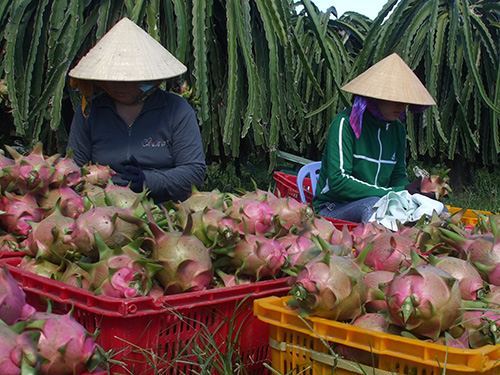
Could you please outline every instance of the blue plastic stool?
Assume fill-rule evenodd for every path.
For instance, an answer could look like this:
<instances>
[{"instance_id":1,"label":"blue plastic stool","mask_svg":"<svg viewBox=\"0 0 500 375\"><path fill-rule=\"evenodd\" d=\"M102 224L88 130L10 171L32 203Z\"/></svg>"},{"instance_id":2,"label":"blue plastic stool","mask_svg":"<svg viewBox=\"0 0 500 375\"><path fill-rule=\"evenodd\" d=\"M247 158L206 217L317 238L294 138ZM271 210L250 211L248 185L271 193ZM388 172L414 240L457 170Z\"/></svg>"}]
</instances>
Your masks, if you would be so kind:
<instances>
[{"instance_id":1,"label":"blue plastic stool","mask_svg":"<svg viewBox=\"0 0 500 375\"><path fill-rule=\"evenodd\" d=\"M297 184L300 198L303 203L307 203L305 197L303 185L304 178L309 177L311 181L311 187L313 196L314 196L321 167L321 161L316 161L318 162L313 162L305 165L300 169L297 175Z\"/></svg>"}]
</instances>

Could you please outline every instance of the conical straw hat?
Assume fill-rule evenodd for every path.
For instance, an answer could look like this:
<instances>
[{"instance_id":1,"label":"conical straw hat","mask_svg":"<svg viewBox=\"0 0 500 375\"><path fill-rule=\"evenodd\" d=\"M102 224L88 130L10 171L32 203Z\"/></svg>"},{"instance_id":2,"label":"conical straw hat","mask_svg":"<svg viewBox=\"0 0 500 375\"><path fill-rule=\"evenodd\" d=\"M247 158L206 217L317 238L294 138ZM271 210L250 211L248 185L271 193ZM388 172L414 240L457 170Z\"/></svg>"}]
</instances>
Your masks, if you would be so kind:
<instances>
[{"instance_id":1,"label":"conical straw hat","mask_svg":"<svg viewBox=\"0 0 500 375\"><path fill-rule=\"evenodd\" d=\"M99 41L79 62L69 73L69 77L85 80L118 81L149 81L166 79L180 75L187 71L187 68L159 43L140 27L127 18L123 18L110 29Z\"/></svg>"},{"instance_id":2,"label":"conical straw hat","mask_svg":"<svg viewBox=\"0 0 500 375\"><path fill-rule=\"evenodd\" d=\"M425 87L405 62L395 52L377 63L348 83L342 87L342 90L358 95L363 96L397 102L420 105L435 105L436 103Z\"/></svg>"}]
</instances>

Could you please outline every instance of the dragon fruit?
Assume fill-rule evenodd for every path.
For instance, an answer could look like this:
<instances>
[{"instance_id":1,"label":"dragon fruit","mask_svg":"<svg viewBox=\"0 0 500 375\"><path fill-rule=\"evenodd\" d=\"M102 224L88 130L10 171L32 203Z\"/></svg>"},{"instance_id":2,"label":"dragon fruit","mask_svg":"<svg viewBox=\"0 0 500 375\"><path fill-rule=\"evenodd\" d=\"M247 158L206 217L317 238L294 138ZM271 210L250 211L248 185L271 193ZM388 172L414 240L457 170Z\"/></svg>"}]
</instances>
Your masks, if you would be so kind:
<instances>
[{"instance_id":1,"label":"dragon fruit","mask_svg":"<svg viewBox=\"0 0 500 375\"><path fill-rule=\"evenodd\" d=\"M46 210L45 216L51 214L57 205L62 215L73 218L75 218L85 211L85 202L83 197L70 187L62 185L56 188L51 188L46 195L37 197L37 201L40 207Z\"/></svg>"},{"instance_id":2,"label":"dragon fruit","mask_svg":"<svg viewBox=\"0 0 500 375\"><path fill-rule=\"evenodd\" d=\"M82 176L83 180L88 183L102 187L106 187L109 181L116 173L116 172L112 170L109 166L101 165L97 164L87 164L81 168Z\"/></svg>"},{"instance_id":3,"label":"dragon fruit","mask_svg":"<svg viewBox=\"0 0 500 375\"><path fill-rule=\"evenodd\" d=\"M237 242L229 254L231 258L231 265L237 269L236 274L247 275L258 280L267 277L272 277L274 278L278 276L286 260L286 251L277 240L264 237L253 234L247 234L244 238Z\"/></svg>"},{"instance_id":4,"label":"dragon fruit","mask_svg":"<svg viewBox=\"0 0 500 375\"><path fill-rule=\"evenodd\" d=\"M95 235L95 242L99 251L99 261L95 263L91 263L79 262L78 265L88 272L94 293L119 298L129 298L147 295L152 286L152 277L163 268L144 255L144 251L140 246L151 247L148 243L152 239L146 238L139 238L132 242L122 247L112 248L108 247L97 232ZM87 275L81 275L85 278Z\"/></svg>"},{"instance_id":5,"label":"dragon fruit","mask_svg":"<svg viewBox=\"0 0 500 375\"><path fill-rule=\"evenodd\" d=\"M60 264L67 257L72 258L77 255L73 253L76 249L73 243L65 242L66 236L70 235L74 224L74 220L66 216L62 215L57 207L51 214L37 223L34 223L32 229L23 243L30 255L35 257L44 259L54 263Z\"/></svg>"},{"instance_id":6,"label":"dragon fruit","mask_svg":"<svg viewBox=\"0 0 500 375\"><path fill-rule=\"evenodd\" d=\"M250 234L263 235L272 232L274 229L274 222L276 218L276 213L271 208L268 202L252 199L244 199L236 197L233 197L231 206L224 211L227 215L239 221L238 228L240 234L243 235Z\"/></svg>"},{"instance_id":7,"label":"dragon fruit","mask_svg":"<svg viewBox=\"0 0 500 375\"><path fill-rule=\"evenodd\" d=\"M458 281L462 299L469 300L477 300L477 292L482 289L484 283L479 273L470 262L459 258L448 256L444 256L438 257L430 256L430 264L431 264L447 272Z\"/></svg>"},{"instance_id":8,"label":"dragon fruit","mask_svg":"<svg viewBox=\"0 0 500 375\"><path fill-rule=\"evenodd\" d=\"M65 261L65 267L64 272L58 272L55 276L56 280L66 284L72 286L80 288L87 290L91 290L92 282L91 277L89 273L75 263L70 261Z\"/></svg>"},{"instance_id":9,"label":"dragon fruit","mask_svg":"<svg viewBox=\"0 0 500 375\"><path fill-rule=\"evenodd\" d=\"M469 260L484 278L488 282L495 285L500 285L500 244L498 231L495 224L495 229L494 233L487 233L472 235L465 237L461 234L445 229L440 229L443 233L443 239L457 248L460 252L464 254L463 256Z\"/></svg>"},{"instance_id":10,"label":"dragon fruit","mask_svg":"<svg viewBox=\"0 0 500 375\"><path fill-rule=\"evenodd\" d=\"M306 264L301 261L304 253L311 249L317 249L315 242L310 239L303 236L293 234L289 233L288 235L281 237L277 238L277 240L285 250L288 261L289 267L293 267L299 264Z\"/></svg>"},{"instance_id":11,"label":"dragon fruit","mask_svg":"<svg viewBox=\"0 0 500 375\"><path fill-rule=\"evenodd\" d=\"M13 375L38 374L39 365L37 351L29 333L25 332L19 334L13 330L14 329L0 320L0 367L2 375Z\"/></svg>"},{"instance_id":12,"label":"dragon fruit","mask_svg":"<svg viewBox=\"0 0 500 375\"><path fill-rule=\"evenodd\" d=\"M388 307L388 313L392 323L403 327L414 334L424 336L436 340L442 332L451 327L460 315L461 297L458 281L453 278L449 273L431 265L419 265L411 267L399 274L386 286L386 299Z\"/></svg>"},{"instance_id":13,"label":"dragon fruit","mask_svg":"<svg viewBox=\"0 0 500 375\"><path fill-rule=\"evenodd\" d=\"M0 253L11 252L17 252L21 250L21 246L18 238L15 236L11 234L7 233L8 234L2 235L0 237Z\"/></svg>"},{"instance_id":14,"label":"dragon fruit","mask_svg":"<svg viewBox=\"0 0 500 375\"><path fill-rule=\"evenodd\" d=\"M4 196L0 197L0 210L4 212L0 212L0 221L4 228L10 233L21 236L26 236L32 228L30 222L38 222L45 216L45 210L39 207L37 202L34 196L30 194L21 195L17 195L5 192Z\"/></svg>"},{"instance_id":15,"label":"dragon fruit","mask_svg":"<svg viewBox=\"0 0 500 375\"><path fill-rule=\"evenodd\" d=\"M190 197L183 201L183 205L187 208L190 213L203 210L206 208L214 208L223 211L227 208L227 204L225 201L225 194L216 189L209 192L200 191L192 184L192 191Z\"/></svg>"},{"instance_id":16,"label":"dragon fruit","mask_svg":"<svg viewBox=\"0 0 500 375\"><path fill-rule=\"evenodd\" d=\"M169 231L165 232L152 220L149 221L149 226L155 240L156 244L153 250L153 257L164 268L157 273L157 278L165 288L165 294L171 294L192 291L199 291L208 288L212 280L214 273L212 265L211 252L198 238L191 234L192 219L188 217L188 222L183 232L175 231L170 220L170 215L166 212L166 216L169 226Z\"/></svg>"},{"instance_id":17,"label":"dragon fruit","mask_svg":"<svg viewBox=\"0 0 500 375\"><path fill-rule=\"evenodd\" d=\"M304 225L304 229L300 234L305 237L310 239L315 236L319 236L325 240L325 241L330 242L332 237L333 233L337 230L333 223L325 218L320 216L315 216L308 222Z\"/></svg>"},{"instance_id":18,"label":"dragon fruit","mask_svg":"<svg viewBox=\"0 0 500 375\"><path fill-rule=\"evenodd\" d=\"M14 324L19 321L23 321L29 319L36 311L32 306L26 303L26 296L24 292L17 284L7 268L4 267L2 272L0 272L0 319L10 325Z\"/></svg>"},{"instance_id":19,"label":"dragon fruit","mask_svg":"<svg viewBox=\"0 0 500 375\"><path fill-rule=\"evenodd\" d=\"M33 258L30 256L24 256L18 266L19 269L41 276L57 280L60 278L63 269L63 265L59 264L55 264L41 258L37 259Z\"/></svg>"},{"instance_id":20,"label":"dragon fruit","mask_svg":"<svg viewBox=\"0 0 500 375\"><path fill-rule=\"evenodd\" d=\"M83 180L81 176L81 169L72 158L72 151L65 157L60 157L55 161L53 166L55 170L51 177L50 182L51 188L61 186L75 187L80 184Z\"/></svg>"},{"instance_id":21,"label":"dragon fruit","mask_svg":"<svg viewBox=\"0 0 500 375\"><path fill-rule=\"evenodd\" d=\"M447 174L451 171L449 169L436 175L432 175L426 178L423 178L421 182L420 187L421 192L426 193L431 193L431 192L435 193L437 200L447 195L451 192L451 188L448 183L449 178Z\"/></svg>"},{"instance_id":22,"label":"dragon fruit","mask_svg":"<svg viewBox=\"0 0 500 375\"><path fill-rule=\"evenodd\" d=\"M191 231L197 238L201 240L206 247L210 247L214 246L223 247L229 246L235 243L239 238L238 225L235 220L222 211L212 208L205 208L205 210L193 212L191 215L193 223Z\"/></svg>"},{"instance_id":23,"label":"dragon fruit","mask_svg":"<svg viewBox=\"0 0 500 375\"><path fill-rule=\"evenodd\" d=\"M289 197L277 198L268 202L270 208L277 216L277 220L279 224L279 232L281 235L285 235L293 228L302 228L306 222L312 219L314 213L310 207L306 204Z\"/></svg>"},{"instance_id":24,"label":"dragon fruit","mask_svg":"<svg viewBox=\"0 0 500 375\"><path fill-rule=\"evenodd\" d=\"M410 266L411 264L411 253L412 249L415 249L414 240L408 238L397 234L398 233L382 232L375 235L369 236L363 246L372 246L366 257L364 264L369 267L375 270L384 270L394 272ZM355 252L356 256L365 249L361 246L358 246Z\"/></svg>"},{"instance_id":25,"label":"dragon fruit","mask_svg":"<svg viewBox=\"0 0 500 375\"><path fill-rule=\"evenodd\" d=\"M6 145L5 147L14 160L14 165L2 169L9 174L12 182L17 190L22 194L31 193L45 194L49 187L50 181L55 171L53 166L54 162L60 156L56 154L48 158L43 155L43 147L42 143L38 142L29 155L23 156L12 147Z\"/></svg>"},{"instance_id":26,"label":"dragon fruit","mask_svg":"<svg viewBox=\"0 0 500 375\"><path fill-rule=\"evenodd\" d=\"M96 244L94 234L98 233L106 245L112 248L122 246L132 241L147 230L147 224L143 219L134 216L131 209L125 209L112 206L95 207L78 216L70 227L73 231L65 236L64 242L72 245L80 252L92 258L97 257L98 253Z\"/></svg>"},{"instance_id":27,"label":"dragon fruit","mask_svg":"<svg viewBox=\"0 0 500 375\"><path fill-rule=\"evenodd\" d=\"M39 334L37 346L39 355L43 358L41 365L40 374L45 375L67 375L80 374L87 371L89 363L96 353L98 349L93 337L86 332L85 328L72 317L70 313L63 315L54 314L49 312L38 312L33 316L33 320L25 328Z\"/></svg>"},{"instance_id":28,"label":"dragon fruit","mask_svg":"<svg viewBox=\"0 0 500 375\"><path fill-rule=\"evenodd\" d=\"M461 324L466 330L468 334L468 340L470 348L478 348L487 345L496 345L500 343L500 312L496 309L487 307L487 305L479 305L479 310L474 310L472 306L464 311Z\"/></svg>"},{"instance_id":29,"label":"dragon fruit","mask_svg":"<svg viewBox=\"0 0 500 375\"><path fill-rule=\"evenodd\" d=\"M394 272L381 270L366 273L363 277L368 290L366 299L365 308L370 312L378 312L382 310L387 308L387 303L385 299L385 285L391 281L395 277Z\"/></svg>"},{"instance_id":30,"label":"dragon fruit","mask_svg":"<svg viewBox=\"0 0 500 375\"><path fill-rule=\"evenodd\" d=\"M328 254L324 257L311 260L297 274L295 283L290 290L292 297L286 302L289 307L300 310L302 315L312 315L340 321L352 319L360 315L362 311L362 306L366 300L367 288L362 276L362 271L357 262L349 258Z\"/></svg>"}]
</instances>

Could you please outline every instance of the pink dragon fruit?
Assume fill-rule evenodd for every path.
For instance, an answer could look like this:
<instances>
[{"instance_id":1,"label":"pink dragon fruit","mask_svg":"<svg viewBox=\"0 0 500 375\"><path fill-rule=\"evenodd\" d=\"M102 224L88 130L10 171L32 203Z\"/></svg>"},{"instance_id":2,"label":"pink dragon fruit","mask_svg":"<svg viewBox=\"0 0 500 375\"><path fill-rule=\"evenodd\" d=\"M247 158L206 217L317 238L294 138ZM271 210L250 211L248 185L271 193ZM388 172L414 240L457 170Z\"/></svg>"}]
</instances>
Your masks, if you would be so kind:
<instances>
[{"instance_id":1,"label":"pink dragon fruit","mask_svg":"<svg viewBox=\"0 0 500 375\"><path fill-rule=\"evenodd\" d=\"M449 179L448 174L451 170L449 169L445 171L436 175L432 175L429 177L422 179L420 187L421 192L426 193L434 192L437 200L447 195L451 192L451 188L447 183Z\"/></svg>"},{"instance_id":2,"label":"pink dragon fruit","mask_svg":"<svg viewBox=\"0 0 500 375\"><path fill-rule=\"evenodd\" d=\"M301 235L307 238L311 238L315 236L319 236L325 240L325 241L330 242L333 234L337 230L333 223L325 218L320 216L314 216L304 227L304 231L301 232Z\"/></svg>"},{"instance_id":3,"label":"pink dragon fruit","mask_svg":"<svg viewBox=\"0 0 500 375\"><path fill-rule=\"evenodd\" d=\"M387 308L387 303L385 299L385 285L389 283L395 276L394 272L381 270L366 273L363 277L368 290L366 299L365 308L370 312L378 312L382 310Z\"/></svg>"},{"instance_id":4,"label":"pink dragon fruit","mask_svg":"<svg viewBox=\"0 0 500 375\"><path fill-rule=\"evenodd\" d=\"M51 187L57 187L62 186L75 187L80 184L83 180L81 176L81 169L72 158L72 151L65 157L60 157L54 162L54 166L55 172L51 177L50 182Z\"/></svg>"},{"instance_id":5,"label":"pink dragon fruit","mask_svg":"<svg viewBox=\"0 0 500 375\"><path fill-rule=\"evenodd\" d=\"M72 233L72 229L74 224L74 220L66 216L62 215L57 208L54 212L37 223L34 223L32 229L23 243L30 255L37 258L41 258L60 265L63 260L68 257L72 259L77 255L73 253L77 250L73 243L65 242L66 237Z\"/></svg>"},{"instance_id":6,"label":"pink dragon fruit","mask_svg":"<svg viewBox=\"0 0 500 375\"><path fill-rule=\"evenodd\" d=\"M127 186L120 186L113 183L109 183L106 187L103 192L105 205L109 206L113 206L121 208L135 208L139 206L139 204L144 204L149 207L151 204L147 202L146 198L147 194L146 190L140 193L135 192ZM140 214L144 213L142 210Z\"/></svg>"},{"instance_id":7,"label":"pink dragon fruit","mask_svg":"<svg viewBox=\"0 0 500 375\"><path fill-rule=\"evenodd\" d=\"M314 214L311 208L306 204L289 197L277 198L268 202L270 208L277 216L277 220L279 224L279 231L280 235L285 235L293 228L302 228L306 222L312 219Z\"/></svg>"},{"instance_id":8,"label":"pink dragon fruit","mask_svg":"<svg viewBox=\"0 0 500 375\"><path fill-rule=\"evenodd\" d=\"M386 299L388 307L388 313L392 323L403 327L414 334L424 336L436 340L442 332L451 327L460 315L461 299L459 284L449 273L431 265L420 265L409 268L395 277L387 286L386 293Z\"/></svg>"},{"instance_id":9,"label":"pink dragon fruit","mask_svg":"<svg viewBox=\"0 0 500 375\"><path fill-rule=\"evenodd\" d=\"M484 283L479 273L470 262L459 258L448 256L442 256L438 257L430 256L430 262L431 264L447 272L458 281L462 299L469 300L476 300L478 291L482 289Z\"/></svg>"},{"instance_id":10,"label":"pink dragon fruit","mask_svg":"<svg viewBox=\"0 0 500 375\"><path fill-rule=\"evenodd\" d=\"M262 235L274 231L274 222L277 214L272 210L267 201L263 201L251 199L244 199L236 197L233 197L231 206L224 211L227 215L239 221L238 229L241 235L252 234Z\"/></svg>"},{"instance_id":11,"label":"pink dragon fruit","mask_svg":"<svg viewBox=\"0 0 500 375\"><path fill-rule=\"evenodd\" d=\"M479 305L478 304L479 310L469 309L474 307L469 304L470 308L466 309L463 314L461 325L467 330L469 346L474 349L487 345L496 345L500 343L500 313L498 309L490 308L485 304Z\"/></svg>"},{"instance_id":12,"label":"pink dragon fruit","mask_svg":"<svg viewBox=\"0 0 500 375\"><path fill-rule=\"evenodd\" d=\"M2 235L0 237L0 253L11 252L17 252L21 250L21 245L18 238L15 236L11 234L7 233L8 234Z\"/></svg>"},{"instance_id":13,"label":"pink dragon fruit","mask_svg":"<svg viewBox=\"0 0 500 375\"><path fill-rule=\"evenodd\" d=\"M37 350L31 338L30 333L24 332L20 334L14 331L13 327L8 326L5 322L0 321L0 367L2 375L13 375L34 374L38 374L39 364L38 359Z\"/></svg>"},{"instance_id":14,"label":"pink dragon fruit","mask_svg":"<svg viewBox=\"0 0 500 375\"><path fill-rule=\"evenodd\" d=\"M265 191L258 188L254 188L256 189L252 191L246 191L242 192L241 198L246 199L250 199L265 200L269 202L270 202L279 198L271 192L269 191Z\"/></svg>"},{"instance_id":15,"label":"pink dragon fruit","mask_svg":"<svg viewBox=\"0 0 500 375\"><path fill-rule=\"evenodd\" d=\"M54 162L60 156L56 154L47 159L43 154L43 145L39 142L34 147L32 151L29 155L23 156L13 148L7 145L5 147L14 160L14 165L2 169L9 174L11 179L15 186L22 194L31 193L45 194L48 190L51 178L55 171L53 166Z\"/></svg>"},{"instance_id":16,"label":"pink dragon fruit","mask_svg":"<svg viewBox=\"0 0 500 375\"><path fill-rule=\"evenodd\" d=\"M0 221L3 227L10 233L21 236L26 236L32 228L30 222L38 222L45 216L45 210L39 207L34 196L27 194L21 196L5 192L5 196L0 197L0 210L3 211L0 215Z\"/></svg>"},{"instance_id":17,"label":"pink dragon fruit","mask_svg":"<svg viewBox=\"0 0 500 375\"><path fill-rule=\"evenodd\" d=\"M95 263L89 263L79 262L78 265L89 273L90 278L95 294L118 298L129 298L143 296L147 295L152 286L152 279L155 274L162 269L161 265L157 264L151 259L147 258L143 255L144 251L141 247L144 243L145 247L149 247L148 242L153 240L146 238L139 238L123 247L112 248L108 247L100 237L97 232L95 236L95 241L99 251L99 261Z\"/></svg>"},{"instance_id":18,"label":"pink dragon fruit","mask_svg":"<svg viewBox=\"0 0 500 375\"><path fill-rule=\"evenodd\" d=\"M112 170L109 166L101 165L97 164L87 164L81 168L82 176L83 180L88 183L102 187L106 187L109 181L116 173L116 172Z\"/></svg>"},{"instance_id":19,"label":"pink dragon fruit","mask_svg":"<svg viewBox=\"0 0 500 375\"><path fill-rule=\"evenodd\" d=\"M364 244L372 246L365 260L364 264L375 270L384 270L394 272L410 266L411 264L411 251L416 249L414 244L414 240L401 236L396 233L383 232L378 234L370 236L368 241ZM361 246L358 246L355 252L356 256L365 249Z\"/></svg>"},{"instance_id":20,"label":"pink dragon fruit","mask_svg":"<svg viewBox=\"0 0 500 375\"><path fill-rule=\"evenodd\" d=\"M191 213L192 221L193 221L191 230L192 234L202 241L206 247L213 247L211 246L224 247L229 246L235 243L240 237L238 230L238 225L236 221L222 211L212 208L205 208L204 210Z\"/></svg>"},{"instance_id":21,"label":"pink dragon fruit","mask_svg":"<svg viewBox=\"0 0 500 375\"><path fill-rule=\"evenodd\" d=\"M495 225L495 233L488 233L472 235L466 237L453 231L442 228L443 239L457 248L478 270L485 280L494 285L500 285L500 244L498 231Z\"/></svg>"},{"instance_id":22,"label":"pink dragon fruit","mask_svg":"<svg viewBox=\"0 0 500 375\"><path fill-rule=\"evenodd\" d=\"M387 228L375 221L371 222L363 222L359 224L351 231L351 235L353 240L353 244L354 248L364 248L367 244L364 242L369 242L370 238L381 233L386 233L391 232Z\"/></svg>"},{"instance_id":23,"label":"pink dragon fruit","mask_svg":"<svg viewBox=\"0 0 500 375\"><path fill-rule=\"evenodd\" d=\"M222 286L221 284L220 287L230 287L247 284L251 284L253 281L249 278L244 276L242 277L237 276L234 274L228 274L224 272L220 269L216 269L215 272L222 282Z\"/></svg>"},{"instance_id":24,"label":"pink dragon fruit","mask_svg":"<svg viewBox=\"0 0 500 375\"><path fill-rule=\"evenodd\" d=\"M37 200L40 207L46 210L46 215L51 214L57 205L62 215L73 218L75 218L85 211L85 202L83 197L70 187L62 185L56 188L51 188L46 195L37 197Z\"/></svg>"},{"instance_id":25,"label":"pink dragon fruit","mask_svg":"<svg viewBox=\"0 0 500 375\"><path fill-rule=\"evenodd\" d=\"M24 256L18 266L18 268L25 271L30 272L34 274L52 279L58 280L62 273L63 268L61 264L55 264L41 258L39 259L32 258L31 256Z\"/></svg>"},{"instance_id":26,"label":"pink dragon fruit","mask_svg":"<svg viewBox=\"0 0 500 375\"><path fill-rule=\"evenodd\" d=\"M277 240L264 237L253 234L249 234L235 244L234 248L230 253L230 257L232 258L231 265L237 268L237 274L247 275L258 280L267 277L277 277L286 260L286 251Z\"/></svg>"},{"instance_id":27,"label":"pink dragon fruit","mask_svg":"<svg viewBox=\"0 0 500 375\"><path fill-rule=\"evenodd\" d=\"M188 223L183 232L175 231L170 220L170 215L166 212L166 216L169 223L169 232L164 231L151 219L149 225L157 246L153 248L153 257L164 268L157 273L157 278L165 288L165 294L171 294L192 291L199 291L208 288L212 280L214 273L210 251L198 238L191 234L192 219L188 218Z\"/></svg>"},{"instance_id":28,"label":"pink dragon fruit","mask_svg":"<svg viewBox=\"0 0 500 375\"><path fill-rule=\"evenodd\" d=\"M209 192L204 192L200 191L192 184L192 189L191 196L181 203L188 209L189 212L203 211L206 208L214 208L223 211L227 209L227 204L225 201L225 194L216 189Z\"/></svg>"},{"instance_id":29,"label":"pink dragon fruit","mask_svg":"<svg viewBox=\"0 0 500 375\"><path fill-rule=\"evenodd\" d=\"M288 261L289 267L294 267L299 264L306 264L301 261L304 253L311 249L318 249L314 241L306 237L289 233L288 235L281 237L277 238L277 240L285 250Z\"/></svg>"},{"instance_id":30,"label":"pink dragon fruit","mask_svg":"<svg viewBox=\"0 0 500 375\"><path fill-rule=\"evenodd\" d=\"M10 325L14 324L19 321L23 321L29 319L36 311L32 306L26 303L26 296L24 292L17 284L7 268L4 267L2 272L0 272L0 319Z\"/></svg>"},{"instance_id":31,"label":"pink dragon fruit","mask_svg":"<svg viewBox=\"0 0 500 375\"><path fill-rule=\"evenodd\" d=\"M77 287L86 290L90 290L92 285L91 277L89 273L75 263L70 261L65 261L65 267L64 272L58 272L55 276L56 280L71 286Z\"/></svg>"},{"instance_id":32,"label":"pink dragon fruit","mask_svg":"<svg viewBox=\"0 0 500 375\"><path fill-rule=\"evenodd\" d=\"M39 355L42 357L40 374L45 375L66 375L81 374L87 370L89 362L94 356L98 349L93 337L86 332L85 328L72 317L69 313L64 315L59 315L48 312L37 312L34 316L32 321L27 325L27 329L35 332L39 332L38 344L37 345Z\"/></svg>"},{"instance_id":33,"label":"pink dragon fruit","mask_svg":"<svg viewBox=\"0 0 500 375\"><path fill-rule=\"evenodd\" d=\"M64 242L68 244L72 244L78 251L92 258L97 257L98 251L95 241L94 233L98 233L106 245L112 248L122 246L132 241L147 230L147 223L142 219L133 215L132 210L120 208L112 206L95 207L78 216L70 228L72 232L65 236Z\"/></svg>"},{"instance_id":34,"label":"pink dragon fruit","mask_svg":"<svg viewBox=\"0 0 500 375\"><path fill-rule=\"evenodd\" d=\"M289 307L299 309L303 315L312 315L340 321L352 319L360 315L362 311L362 306L366 300L367 289L363 279L361 269L357 262L349 258L328 254L323 258L317 258L307 263L303 269L298 272L295 283L290 290L292 297L286 302Z\"/></svg>"}]
</instances>

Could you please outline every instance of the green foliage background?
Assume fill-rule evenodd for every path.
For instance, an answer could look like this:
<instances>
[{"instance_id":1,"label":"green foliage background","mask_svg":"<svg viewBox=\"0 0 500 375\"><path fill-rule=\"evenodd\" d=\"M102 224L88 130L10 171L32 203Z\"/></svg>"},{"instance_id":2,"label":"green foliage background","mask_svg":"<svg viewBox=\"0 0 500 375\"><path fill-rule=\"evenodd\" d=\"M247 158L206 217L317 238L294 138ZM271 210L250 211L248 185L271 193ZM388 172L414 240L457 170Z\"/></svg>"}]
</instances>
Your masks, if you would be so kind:
<instances>
[{"instance_id":1,"label":"green foliage background","mask_svg":"<svg viewBox=\"0 0 500 375\"><path fill-rule=\"evenodd\" d=\"M3 101L1 141L8 144L15 139L30 148L37 140L43 141L47 153L64 152L69 124L78 98L69 86L67 73L79 60L117 21L126 16L146 30L190 68L183 78L194 90L198 99L196 106L208 162L238 167L263 161L271 172L276 165L276 151L280 149L315 160L320 159L330 123L336 113L350 104L351 98L338 88L377 61L393 52L399 53L426 85L439 104L418 116L408 115L407 122L411 158L428 162L461 162L476 167L497 165L500 149L499 134L500 88L500 3L496 0L389 0L374 21L352 11L337 19L334 8L321 13L310 0L144 0L1 0L0 5L0 32L4 37L1 41L0 76L7 85L7 95Z\"/></svg>"}]
</instances>

